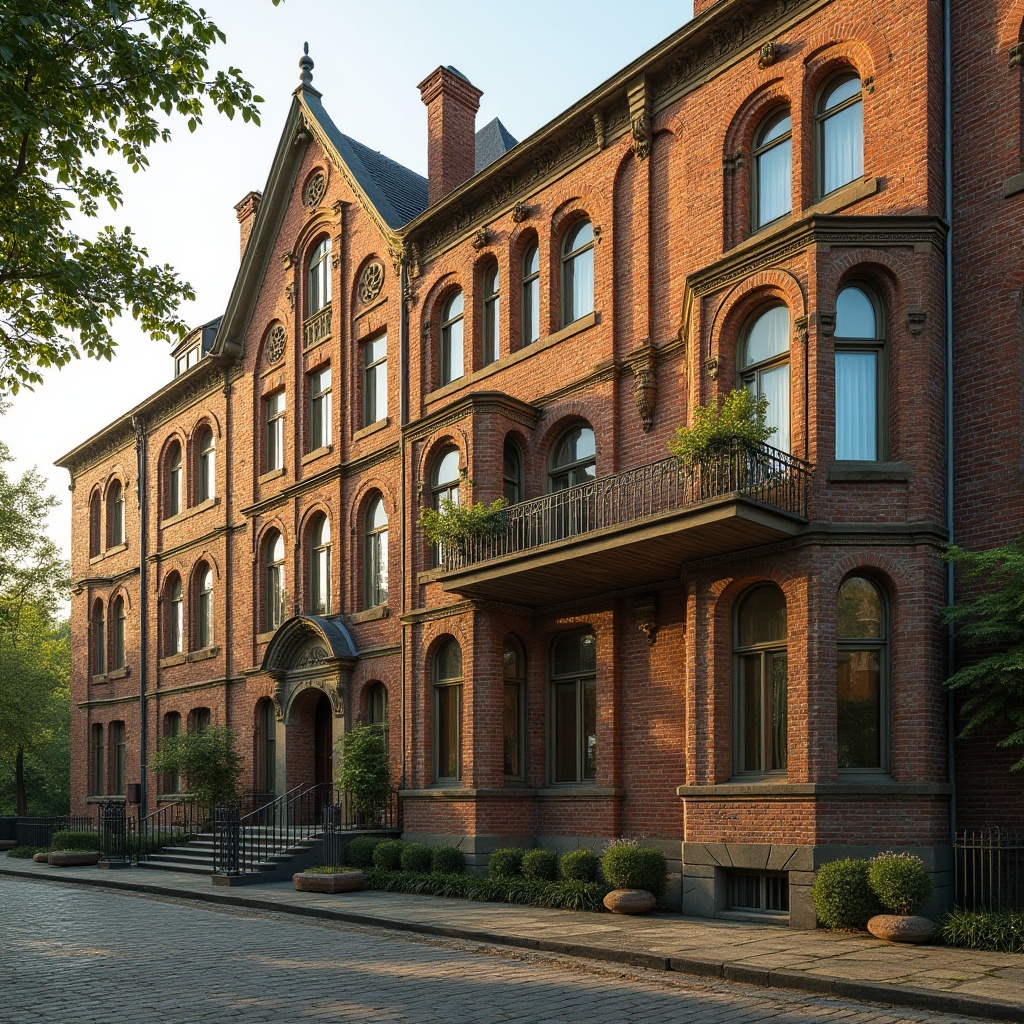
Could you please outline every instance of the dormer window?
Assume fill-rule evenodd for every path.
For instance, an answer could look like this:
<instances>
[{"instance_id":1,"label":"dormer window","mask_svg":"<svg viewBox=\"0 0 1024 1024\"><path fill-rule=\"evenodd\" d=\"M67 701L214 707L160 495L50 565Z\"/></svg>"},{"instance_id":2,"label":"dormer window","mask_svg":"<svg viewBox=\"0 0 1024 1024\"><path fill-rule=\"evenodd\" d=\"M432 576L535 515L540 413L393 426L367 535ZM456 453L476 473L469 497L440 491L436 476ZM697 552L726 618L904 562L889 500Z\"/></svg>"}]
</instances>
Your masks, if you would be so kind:
<instances>
[{"instance_id":1,"label":"dormer window","mask_svg":"<svg viewBox=\"0 0 1024 1024\"><path fill-rule=\"evenodd\" d=\"M201 357L201 345L199 339L196 342L176 357L175 368L175 376L180 375L198 363Z\"/></svg>"}]
</instances>

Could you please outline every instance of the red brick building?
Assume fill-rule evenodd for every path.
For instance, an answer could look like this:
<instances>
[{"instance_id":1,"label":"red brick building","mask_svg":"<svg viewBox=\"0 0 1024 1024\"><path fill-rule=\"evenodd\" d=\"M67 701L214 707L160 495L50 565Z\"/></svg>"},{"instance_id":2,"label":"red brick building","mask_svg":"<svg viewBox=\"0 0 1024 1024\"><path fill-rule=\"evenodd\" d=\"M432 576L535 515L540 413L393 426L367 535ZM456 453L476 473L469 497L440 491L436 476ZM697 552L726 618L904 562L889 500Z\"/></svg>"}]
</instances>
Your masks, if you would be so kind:
<instances>
[{"instance_id":1,"label":"red brick building","mask_svg":"<svg viewBox=\"0 0 1024 1024\"><path fill-rule=\"evenodd\" d=\"M505 844L601 847L610 837L642 837L666 850L684 913L786 913L794 926L814 926L808 891L814 868L833 857L899 847L921 854L948 898L952 816L1015 815L1001 765L965 749L956 793L947 718L944 548L954 506L958 539L969 546L1014 535L1022 522L1019 243L1021 82L1017 49L1024 3L956 5L953 112L976 134L958 153L952 251L946 210L943 5L905 0L869 7L854 0L698 0L694 20L519 144L497 121L475 131L479 91L453 68L440 67L420 84L429 129L428 181L342 134L314 89L308 56L265 189L240 201L242 265L222 318L192 332L177 349L174 380L63 458L74 488L73 798L77 808L144 778L148 808L173 798L177 783L142 768L162 737L209 722L230 725L249 757L247 787L268 794L331 778L335 742L357 720L386 724L407 836L461 844L475 864ZM695 409L742 386L769 399L770 447L680 470L665 446ZM511 502L501 534L438 550L423 537L418 510L444 499ZM958 261L957 291L998 293L998 302L954 304L957 383L947 404L947 253ZM945 490L953 456L956 506ZM991 365L1013 367L993 385ZM1007 514L990 530L993 505Z\"/></svg>"}]
</instances>

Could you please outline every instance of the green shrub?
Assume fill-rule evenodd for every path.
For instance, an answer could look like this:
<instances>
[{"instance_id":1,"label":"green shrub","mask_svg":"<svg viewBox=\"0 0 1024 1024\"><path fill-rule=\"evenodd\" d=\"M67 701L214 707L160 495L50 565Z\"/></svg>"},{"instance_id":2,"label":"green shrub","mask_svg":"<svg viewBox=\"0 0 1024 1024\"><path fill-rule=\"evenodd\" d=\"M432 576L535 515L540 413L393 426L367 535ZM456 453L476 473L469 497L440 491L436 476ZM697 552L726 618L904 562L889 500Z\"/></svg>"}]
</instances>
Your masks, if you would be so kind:
<instances>
[{"instance_id":1,"label":"green shrub","mask_svg":"<svg viewBox=\"0 0 1024 1024\"><path fill-rule=\"evenodd\" d=\"M746 388L738 388L706 406L695 406L692 412L690 427L679 426L673 439L668 442L668 449L684 467L705 458L730 451L735 443L748 448L755 448L767 441L776 428L766 425L768 400L763 397L756 397Z\"/></svg>"},{"instance_id":2,"label":"green shrub","mask_svg":"<svg viewBox=\"0 0 1024 1024\"><path fill-rule=\"evenodd\" d=\"M504 510L509 503L502 497L489 504L479 501L473 504L459 504L447 497L441 500L439 509L424 507L420 509L420 525L430 544L459 550L470 540L477 537L490 537L502 535L508 527Z\"/></svg>"},{"instance_id":3,"label":"green shrub","mask_svg":"<svg viewBox=\"0 0 1024 1024\"><path fill-rule=\"evenodd\" d=\"M558 876L558 857L555 851L537 848L526 852L522 859L521 868L523 876L529 879L548 881L555 881Z\"/></svg>"},{"instance_id":4,"label":"green shrub","mask_svg":"<svg viewBox=\"0 0 1024 1024\"><path fill-rule=\"evenodd\" d=\"M631 842L622 842L611 845L606 851L600 863L604 877L610 886L619 889L639 889L648 891L660 898L664 891L666 879L666 859L661 851L648 847L642 847Z\"/></svg>"},{"instance_id":5,"label":"green shrub","mask_svg":"<svg viewBox=\"0 0 1024 1024\"><path fill-rule=\"evenodd\" d=\"M341 873L346 869L333 867L326 865L314 865L304 869L304 873L313 874L332 874Z\"/></svg>"},{"instance_id":6,"label":"green shrub","mask_svg":"<svg viewBox=\"0 0 1024 1024\"><path fill-rule=\"evenodd\" d=\"M407 843L401 851L400 856L400 866L402 871L421 873L428 873L431 869L433 850L424 843Z\"/></svg>"},{"instance_id":7,"label":"green shrub","mask_svg":"<svg viewBox=\"0 0 1024 1024\"><path fill-rule=\"evenodd\" d=\"M813 904L819 921L830 928L864 928L868 919L880 912L881 908L868 880L869 862L861 859L841 859L823 865L816 874L811 891Z\"/></svg>"},{"instance_id":8,"label":"green shrub","mask_svg":"<svg viewBox=\"0 0 1024 1024\"><path fill-rule=\"evenodd\" d=\"M18 846L8 850L6 855L10 858L19 859L32 859L36 853L41 852L47 847L25 846Z\"/></svg>"},{"instance_id":9,"label":"green shrub","mask_svg":"<svg viewBox=\"0 0 1024 1024\"><path fill-rule=\"evenodd\" d=\"M161 749L153 753L150 763L151 770L183 777L195 801L200 807L211 808L236 801L245 759L234 747L234 736L230 729L214 725L202 732L186 733L161 739Z\"/></svg>"},{"instance_id":10,"label":"green shrub","mask_svg":"<svg viewBox=\"0 0 1024 1024\"><path fill-rule=\"evenodd\" d=\"M344 737L337 777L338 786L345 790L353 802L356 814L365 820L379 824L390 793L390 763L387 750L387 742L382 727L359 723Z\"/></svg>"},{"instance_id":11,"label":"green shrub","mask_svg":"<svg viewBox=\"0 0 1024 1024\"><path fill-rule=\"evenodd\" d=\"M355 868L367 868L373 866L373 855L376 847L385 841L382 837L370 836L360 836L350 841L345 850L345 863Z\"/></svg>"},{"instance_id":12,"label":"green shrub","mask_svg":"<svg viewBox=\"0 0 1024 1024\"><path fill-rule=\"evenodd\" d=\"M373 866L384 870L397 871L401 869L401 862L402 854L406 844L401 839L386 839L377 845L372 854Z\"/></svg>"},{"instance_id":13,"label":"green shrub","mask_svg":"<svg viewBox=\"0 0 1024 1024\"><path fill-rule=\"evenodd\" d=\"M99 852L99 838L98 833L91 831L59 831L52 834L50 849L56 851Z\"/></svg>"},{"instance_id":14,"label":"green shrub","mask_svg":"<svg viewBox=\"0 0 1024 1024\"><path fill-rule=\"evenodd\" d=\"M509 848L499 848L491 854L488 866L488 875L497 878L512 878L521 876L524 851L520 848L513 847Z\"/></svg>"},{"instance_id":15,"label":"green shrub","mask_svg":"<svg viewBox=\"0 0 1024 1024\"><path fill-rule=\"evenodd\" d=\"M884 908L895 914L913 914L929 899L933 890L932 880L926 871L922 859L911 854L886 852L875 857L870 862L868 880L872 891Z\"/></svg>"},{"instance_id":16,"label":"green shrub","mask_svg":"<svg viewBox=\"0 0 1024 1024\"><path fill-rule=\"evenodd\" d=\"M454 846L443 846L433 850L431 868L432 873L447 875L465 873L465 860L463 852Z\"/></svg>"},{"instance_id":17,"label":"green shrub","mask_svg":"<svg viewBox=\"0 0 1024 1024\"><path fill-rule=\"evenodd\" d=\"M971 911L955 909L948 913L938 922L936 940L946 945L972 949L1001 952L1024 953L1024 911L1000 910Z\"/></svg>"},{"instance_id":18,"label":"green shrub","mask_svg":"<svg viewBox=\"0 0 1024 1024\"><path fill-rule=\"evenodd\" d=\"M600 880L600 860L592 851L584 849L577 849L563 854L560 863L560 871L562 878L566 880L593 883Z\"/></svg>"}]
</instances>

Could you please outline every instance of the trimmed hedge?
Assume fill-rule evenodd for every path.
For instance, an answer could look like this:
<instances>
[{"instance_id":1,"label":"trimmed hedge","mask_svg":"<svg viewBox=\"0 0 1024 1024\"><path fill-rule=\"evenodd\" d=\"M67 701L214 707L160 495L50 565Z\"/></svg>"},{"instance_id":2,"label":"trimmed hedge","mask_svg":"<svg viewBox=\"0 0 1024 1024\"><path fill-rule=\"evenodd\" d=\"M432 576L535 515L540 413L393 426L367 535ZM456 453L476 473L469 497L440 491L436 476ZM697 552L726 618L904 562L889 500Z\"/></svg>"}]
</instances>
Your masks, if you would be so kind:
<instances>
[{"instance_id":1,"label":"trimmed hedge","mask_svg":"<svg viewBox=\"0 0 1024 1024\"><path fill-rule=\"evenodd\" d=\"M520 877L522 873L522 864L525 851L519 847L496 849L490 856L488 867L488 876L494 878L513 878Z\"/></svg>"},{"instance_id":2,"label":"trimmed hedge","mask_svg":"<svg viewBox=\"0 0 1024 1024\"><path fill-rule=\"evenodd\" d=\"M563 879L591 883L600 882L600 860L592 851L584 849L578 849L564 853L560 861L560 874Z\"/></svg>"},{"instance_id":3,"label":"trimmed hedge","mask_svg":"<svg viewBox=\"0 0 1024 1024\"><path fill-rule=\"evenodd\" d=\"M945 945L973 949L1001 952L1024 953L1024 911L1000 910L971 911L954 909L938 921L936 939Z\"/></svg>"},{"instance_id":4,"label":"trimmed hedge","mask_svg":"<svg viewBox=\"0 0 1024 1024\"><path fill-rule=\"evenodd\" d=\"M558 857L555 851L540 848L527 851L522 858L521 866L522 874L525 878L544 881L555 881L558 877Z\"/></svg>"},{"instance_id":5,"label":"trimmed hedge","mask_svg":"<svg viewBox=\"0 0 1024 1024\"><path fill-rule=\"evenodd\" d=\"M373 855L376 847L385 841L384 837L374 836L359 836L351 841L345 849L345 863L350 866L358 868L370 868L373 864Z\"/></svg>"},{"instance_id":6,"label":"trimmed hedge","mask_svg":"<svg viewBox=\"0 0 1024 1024\"><path fill-rule=\"evenodd\" d=\"M517 877L476 876L465 874L448 874L400 872L389 872L374 868L366 873L365 888L386 891L490 902L501 902L550 908L586 911L600 911L604 909L601 901L608 891L608 886L574 881L542 881Z\"/></svg>"},{"instance_id":7,"label":"trimmed hedge","mask_svg":"<svg viewBox=\"0 0 1024 1024\"><path fill-rule=\"evenodd\" d=\"M46 847L26 846L17 846L7 850L7 857L17 859L26 859L31 860L37 852L41 852L47 849Z\"/></svg>"},{"instance_id":8,"label":"trimmed hedge","mask_svg":"<svg viewBox=\"0 0 1024 1024\"><path fill-rule=\"evenodd\" d=\"M402 871L421 873L428 873L431 869L433 852L431 848L424 843L406 843L400 854L400 866Z\"/></svg>"},{"instance_id":9,"label":"trimmed hedge","mask_svg":"<svg viewBox=\"0 0 1024 1024\"><path fill-rule=\"evenodd\" d=\"M869 883L869 862L861 859L846 858L826 863L816 873L811 891L813 906L820 922L830 928L864 928L869 918L881 912L881 907Z\"/></svg>"},{"instance_id":10,"label":"trimmed hedge","mask_svg":"<svg viewBox=\"0 0 1024 1024\"><path fill-rule=\"evenodd\" d=\"M450 846L443 846L433 850L431 865L431 872L435 874L461 874L465 872L465 857L460 849Z\"/></svg>"},{"instance_id":11,"label":"trimmed hedge","mask_svg":"<svg viewBox=\"0 0 1024 1024\"><path fill-rule=\"evenodd\" d=\"M602 873L609 885L616 889L639 889L651 892L659 899L665 890L667 868L666 859L662 852L654 848L635 845L631 843L619 843L607 848L601 862Z\"/></svg>"},{"instance_id":12,"label":"trimmed hedge","mask_svg":"<svg viewBox=\"0 0 1024 1024\"><path fill-rule=\"evenodd\" d=\"M401 839L386 839L377 845L372 854L373 866L384 870L397 871L401 869L402 855L406 845Z\"/></svg>"},{"instance_id":13,"label":"trimmed hedge","mask_svg":"<svg viewBox=\"0 0 1024 1024\"><path fill-rule=\"evenodd\" d=\"M869 863L868 879L871 889L883 907L893 914L913 914L929 899L933 891L933 883L920 858L910 854L898 854L889 852L876 856Z\"/></svg>"},{"instance_id":14,"label":"trimmed hedge","mask_svg":"<svg viewBox=\"0 0 1024 1024\"><path fill-rule=\"evenodd\" d=\"M98 833L91 831L58 831L53 833L50 846L51 851L98 852L100 847Z\"/></svg>"}]
</instances>

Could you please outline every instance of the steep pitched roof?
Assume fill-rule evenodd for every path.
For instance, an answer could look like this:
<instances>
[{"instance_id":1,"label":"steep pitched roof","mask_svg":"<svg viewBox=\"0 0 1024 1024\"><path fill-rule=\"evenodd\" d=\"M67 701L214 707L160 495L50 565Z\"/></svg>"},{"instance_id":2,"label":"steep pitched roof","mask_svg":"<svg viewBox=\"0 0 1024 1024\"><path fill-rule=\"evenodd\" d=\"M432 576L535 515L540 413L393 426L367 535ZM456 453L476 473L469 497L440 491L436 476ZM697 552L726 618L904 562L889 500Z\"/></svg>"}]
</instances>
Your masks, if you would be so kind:
<instances>
[{"instance_id":1,"label":"steep pitched roof","mask_svg":"<svg viewBox=\"0 0 1024 1024\"><path fill-rule=\"evenodd\" d=\"M475 141L475 173L479 173L496 160L518 144L518 140L512 136L498 118L495 118L476 132Z\"/></svg>"}]
</instances>

